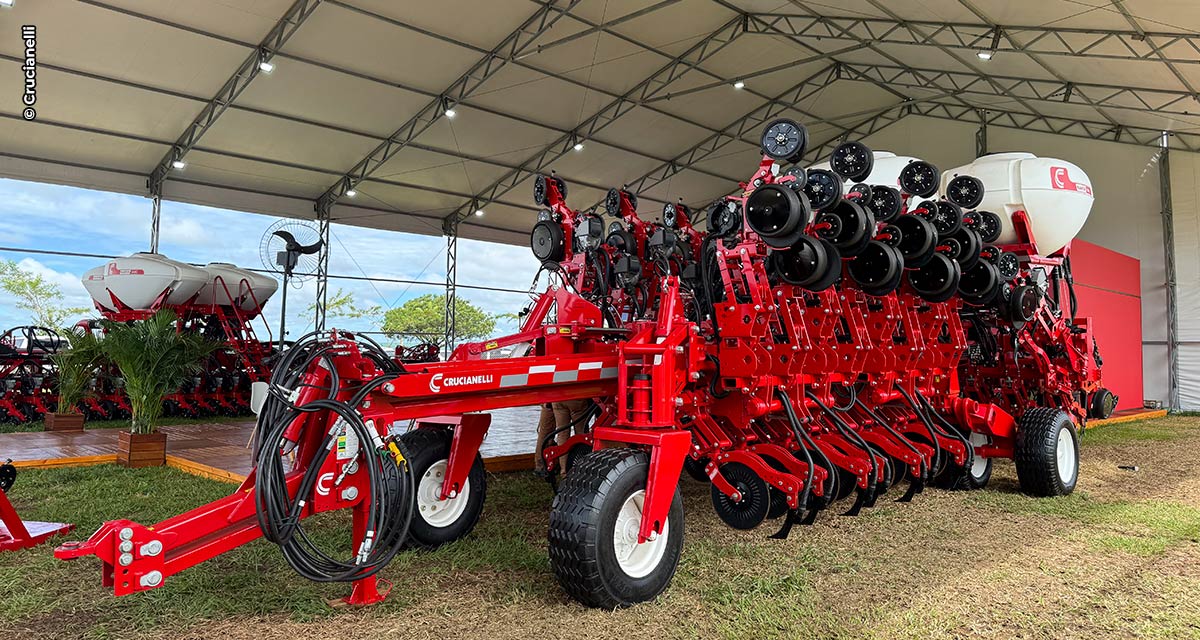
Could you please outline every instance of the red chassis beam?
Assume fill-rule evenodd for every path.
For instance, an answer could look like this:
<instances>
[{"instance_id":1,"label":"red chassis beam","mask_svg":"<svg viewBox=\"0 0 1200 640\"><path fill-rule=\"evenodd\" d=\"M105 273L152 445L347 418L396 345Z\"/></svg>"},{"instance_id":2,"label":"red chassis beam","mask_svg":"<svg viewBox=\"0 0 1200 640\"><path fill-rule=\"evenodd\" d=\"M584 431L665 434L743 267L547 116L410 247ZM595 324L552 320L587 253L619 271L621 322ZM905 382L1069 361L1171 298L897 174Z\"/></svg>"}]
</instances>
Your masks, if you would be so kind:
<instances>
[{"instance_id":1,"label":"red chassis beam","mask_svg":"<svg viewBox=\"0 0 1200 640\"><path fill-rule=\"evenodd\" d=\"M614 348L611 352L436 363L422 366L387 383L362 406L362 415L382 435L388 434L393 423L416 418L423 426L453 427L453 447L442 492L444 497L460 489L489 425L490 415L475 413L499 408L614 395L618 357ZM255 476L253 472L233 494L148 527L129 520L108 521L86 541L65 543L54 551L57 558L67 560L94 554L103 561L103 582L119 596L160 587L166 578L262 536L256 517ZM321 493L321 485L302 517L331 510L361 507L369 488L349 484ZM305 469L299 468L288 474L289 492L295 492ZM335 477L337 460L330 456L323 461L329 478ZM355 595L373 591L373 579L355 585ZM363 483L359 473L346 478L348 483ZM349 486L358 488L351 499L342 490ZM308 423L307 429L320 428Z\"/></svg>"}]
</instances>

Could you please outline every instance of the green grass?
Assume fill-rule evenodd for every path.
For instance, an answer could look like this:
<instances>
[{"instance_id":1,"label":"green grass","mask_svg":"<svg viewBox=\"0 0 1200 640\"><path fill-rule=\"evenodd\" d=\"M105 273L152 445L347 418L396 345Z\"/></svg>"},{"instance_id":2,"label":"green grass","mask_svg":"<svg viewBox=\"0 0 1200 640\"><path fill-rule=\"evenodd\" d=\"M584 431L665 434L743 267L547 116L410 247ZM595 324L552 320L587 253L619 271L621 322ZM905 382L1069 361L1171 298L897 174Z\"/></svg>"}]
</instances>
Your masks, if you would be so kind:
<instances>
[{"instance_id":1,"label":"green grass","mask_svg":"<svg viewBox=\"0 0 1200 640\"><path fill-rule=\"evenodd\" d=\"M1169 442L1196 435L1197 430L1193 420L1176 419L1172 417L1126 422L1100 426L1086 430L1081 441L1082 446L1093 446L1116 445L1138 442Z\"/></svg>"},{"instance_id":2,"label":"green grass","mask_svg":"<svg viewBox=\"0 0 1200 640\"><path fill-rule=\"evenodd\" d=\"M1031 498L1019 494L986 491L971 494L971 502L991 510L1007 513L1034 515L1066 520L1080 526L1075 529L1095 548L1119 550L1138 555L1158 555L1179 544L1200 542L1200 508L1163 500L1130 501L1122 500L1100 500L1083 491L1078 491L1068 496L1053 498Z\"/></svg>"},{"instance_id":3,"label":"green grass","mask_svg":"<svg viewBox=\"0 0 1200 640\"><path fill-rule=\"evenodd\" d=\"M657 601L615 613L589 611L570 601L556 583L547 558L546 530L552 493L546 483L527 474L488 475L486 513L472 535L432 552L401 553L380 576L396 584L388 600L365 611L329 608L328 601L348 594L348 586L313 583L293 573L275 546L260 539L168 579L165 588L118 599L100 585L99 562L91 557L65 564L51 557L52 544L0 556L0 628L39 637L165 637L181 633L203 636L209 622L245 621L245 638L271 634L275 625L301 624L312 637L336 636L343 623L366 635L411 627L414 636L465 619L462 636L482 637L503 626L509 635L535 637L573 635L747 638L926 638L971 635L982 618L1014 635L1067 635L1068 626L1098 615L1105 620L1103 637L1194 635L1199 617L1190 595L1200 584L1191 577L1156 568L1153 563L1193 557L1200 538L1200 508L1167 499L1140 499L1098 491L1051 499L1031 499L1015 493L1009 464L990 490L969 493L929 491L910 504L883 503L856 519L824 514L815 527L798 527L786 542L765 539L777 523L749 532L730 532L712 514L706 485L684 481L687 539L674 585ZM84 468L22 471L10 498L27 519L71 521L79 526L70 539L84 539L104 520L126 517L147 525L229 494L234 485L197 478L169 468L133 470L106 465ZM1086 446L1158 447L1182 437L1197 443L1200 419L1168 419L1098 428L1085 437ZM336 555L347 554L347 513L337 512L309 520L314 535ZM1010 599L1026 580L1056 573L1065 566L1076 568L1060 591L1036 592L1046 606ZM1081 567L1101 567L1125 561L1139 567L1114 588L1111 575L1091 580ZM1023 560L1022 545L1056 552L1050 560ZM982 594L992 598L978 609L958 605ZM980 534L994 528L1007 534L989 537Z\"/></svg>"},{"instance_id":4,"label":"green grass","mask_svg":"<svg viewBox=\"0 0 1200 640\"><path fill-rule=\"evenodd\" d=\"M185 425L190 424L242 422L254 420L253 416L213 416L200 418L189 418L167 417L159 420L159 426ZM0 433L35 432L44 431L44 424L41 420L37 421L18 424L8 423L0 423ZM85 429L116 429L127 428L131 425L128 419L121 420L90 420L85 423Z\"/></svg>"},{"instance_id":5,"label":"green grass","mask_svg":"<svg viewBox=\"0 0 1200 640\"><path fill-rule=\"evenodd\" d=\"M118 599L100 585L100 563L93 557L64 563L51 557L53 543L29 550L0 554L0 593L10 594L0 599L0 627L50 627L58 623L49 614L65 607L91 625L90 637L106 638L130 627L140 630L180 627L203 620L238 615L284 614L295 620L310 620L339 613L327 603L349 592L345 587L311 582L293 572L275 546L260 539L167 579L167 588ZM170 468L132 470L112 465L21 472L10 496L24 519L68 521L78 526L68 539L84 539L105 520L127 518L148 525L230 494L235 485L195 477ZM557 588L548 574L543 528L516 517L485 518L472 536L429 553L400 555L382 575L398 585L379 611L398 611L418 597L417 592L453 582L462 572L503 574L489 594L498 601L511 601L534 595L545 597ZM543 514L552 494L544 481L520 476L489 486L488 509L493 513L520 513L536 503ZM336 555L348 551L348 512L338 512L305 521L320 543Z\"/></svg>"}]
</instances>

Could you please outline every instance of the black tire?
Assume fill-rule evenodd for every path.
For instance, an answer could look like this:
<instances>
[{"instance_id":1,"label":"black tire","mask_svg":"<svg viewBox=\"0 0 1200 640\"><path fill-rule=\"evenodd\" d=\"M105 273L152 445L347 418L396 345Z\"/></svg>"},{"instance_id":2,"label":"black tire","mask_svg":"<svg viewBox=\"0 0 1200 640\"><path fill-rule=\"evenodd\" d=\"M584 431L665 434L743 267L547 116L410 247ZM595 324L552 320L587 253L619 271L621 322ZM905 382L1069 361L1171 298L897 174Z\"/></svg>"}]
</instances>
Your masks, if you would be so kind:
<instances>
[{"instance_id":1,"label":"black tire","mask_svg":"<svg viewBox=\"0 0 1200 640\"><path fill-rule=\"evenodd\" d=\"M667 517L663 554L644 576L631 577L618 562L614 533L618 515L626 501L639 491L645 490L650 457L644 452L628 449L604 449L586 455L562 482L552 504L548 537L550 561L558 581L568 595L587 606L605 609L614 609L652 600L665 590L674 576L682 550L684 517L681 495L677 488Z\"/></svg>"},{"instance_id":2,"label":"black tire","mask_svg":"<svg viewBox=\"0 0 1200 640\"><path fill-rule=\"evenodd\" d=\"M1071 417L1061 410L1043 407L1038 407L1026 411L1019 420L1014 449L1014 458L1021 491L1031 496L1044 497L1069 495L1074 489L1078 480L1079 447L1078 433ZM1070 465L1059 465L1059 440L1067 435L1071 440L1064 452L1074 458L1068 458Z\"/></svg>"},{"instance_id":3,"label":"black tire","mask_svg":"<svg viewBox=\"0 0 1200 640\"><path fill-rule=\"evenodd\" d=\"M993 468L993 459L975 455L970 462L969 468L965 470L961 467L951 464L952 470L940 476L935 483L938 487L951 490L964 491L982 489L989 483ZM990 437L971 431L970 438L973 446L978 447L991 443Z\"/></svg>"},{"instance_id":4,"label":"black tire","mask_svg":"<svg viewBox=\"0 0 1200 640\"><path fill-rule=\"evenodd\" d=\"M435 506L429 492L435 489L440 491L441 479L434 467L448 460L452 436L449 431L430 429L415 429L400 436L400 442L407 455L408 463L417 486L414 510L405 546L432 549L462 538L469 534L477 524L482 512L486 494L486 478L482 458L478 453L470 471L464 490L466 504L460 513L450 521L444 521L425 508ZM444 504L463 499L462 495L439 503Z\"/></svg>"},{"instance_id":5,"label":"black tire","mask_svg":"<svg viewBox=\"0 0 1200 640\"><path fill-rule=\"evenodd\" d=\"M1092 397L1088 407L1089 417L1096 419L1105 419L1111 416L1117 405L1118 399L1111 391L1106 388L1100 388Z\"/></svg>"},{"instance_id":6,"label":"black tire","mask_svg":"<svg viewBox=\"0 0 1200 640\"><path fill-rule=\"evenodd\" d=\"M694 459L689 456L684 459L683 469L691 478L699 482L706 483L711 482L705 470L707 463L703 460Z\"/></svg>"},{"instance_id":7,"label":"black tire","mask_svg":"<svg viewBox=\"0 0 1200 640\"><path fill-rule=\"evenodd\" d=\"M715 513L729 526L739 530L749 530L755 528L766 519L772 503L769 485L751 468L739 462L730 462L720 466L719 471L741 496L740 501L736 502L720 490L715 483L711 487L711 497Z\"/></svg>"},{"instance_id":8,"label":"black tire","mask_svg":"<svg viewBox=\"0 0 1200 640\"><path fill-rule=\"evenodd\" d=\"M564 474L570 471L581 458L589 453L593 450L591 446L581 443L577 443L570 448L563 459L562 472Z\"/></svg>"}]
</instances>

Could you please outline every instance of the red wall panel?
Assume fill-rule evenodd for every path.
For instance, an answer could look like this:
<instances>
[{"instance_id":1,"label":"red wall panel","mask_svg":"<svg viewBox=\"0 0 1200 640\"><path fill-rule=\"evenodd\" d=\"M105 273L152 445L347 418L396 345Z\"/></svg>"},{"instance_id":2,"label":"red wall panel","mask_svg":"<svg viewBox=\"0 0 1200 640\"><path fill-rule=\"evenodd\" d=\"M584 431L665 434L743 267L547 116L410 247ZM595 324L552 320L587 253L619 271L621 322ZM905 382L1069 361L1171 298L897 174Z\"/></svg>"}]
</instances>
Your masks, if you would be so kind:
<instances>
[{"instance_id":1,"label":"red wall panel","mask_svg":"<svg viewBox=\"0 0 1200 640\"><path fill-rule=\"evenodd\" d=\"M1103 378L1105 386L1120 398L1118 409L1142 408L1143 381L1140 272L1140 260L1076 239L1072 244L1071 260L1080 317L1092 316L1103 363Z\"/></svg>"}]
</instances>

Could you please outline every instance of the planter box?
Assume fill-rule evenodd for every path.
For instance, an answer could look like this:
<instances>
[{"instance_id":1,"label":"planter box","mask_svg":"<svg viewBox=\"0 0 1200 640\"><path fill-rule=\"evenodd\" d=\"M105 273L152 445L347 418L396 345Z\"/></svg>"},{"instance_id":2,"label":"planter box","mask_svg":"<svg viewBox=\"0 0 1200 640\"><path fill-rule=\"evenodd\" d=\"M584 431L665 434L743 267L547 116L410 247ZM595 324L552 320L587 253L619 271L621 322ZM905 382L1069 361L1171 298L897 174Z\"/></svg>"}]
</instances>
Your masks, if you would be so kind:
<instances>
[{"instance_id":1,"label":"planter box","mask_svg":"<svg viewBox=\"0 0 1200 640\"><path fill-rule=\"evenodd\" d=\"M73 431L80 432L84 430L84 416L81 414L48 413L44 415L44 430L49 432L54 431Z\"/></svg>"},{"instance_id":2,"label":"planter box","mask_svg":"<svg viewBox=\"0 0 1200 640\"><path fill-rule=\"evenodd\" d=\"M165 462L165 456L166 434L161 432L149 434L134 434L123 430L119 432L118 451L118 464L132 468L156 466L163 466Z\"/></svg>"}]
</instances>

